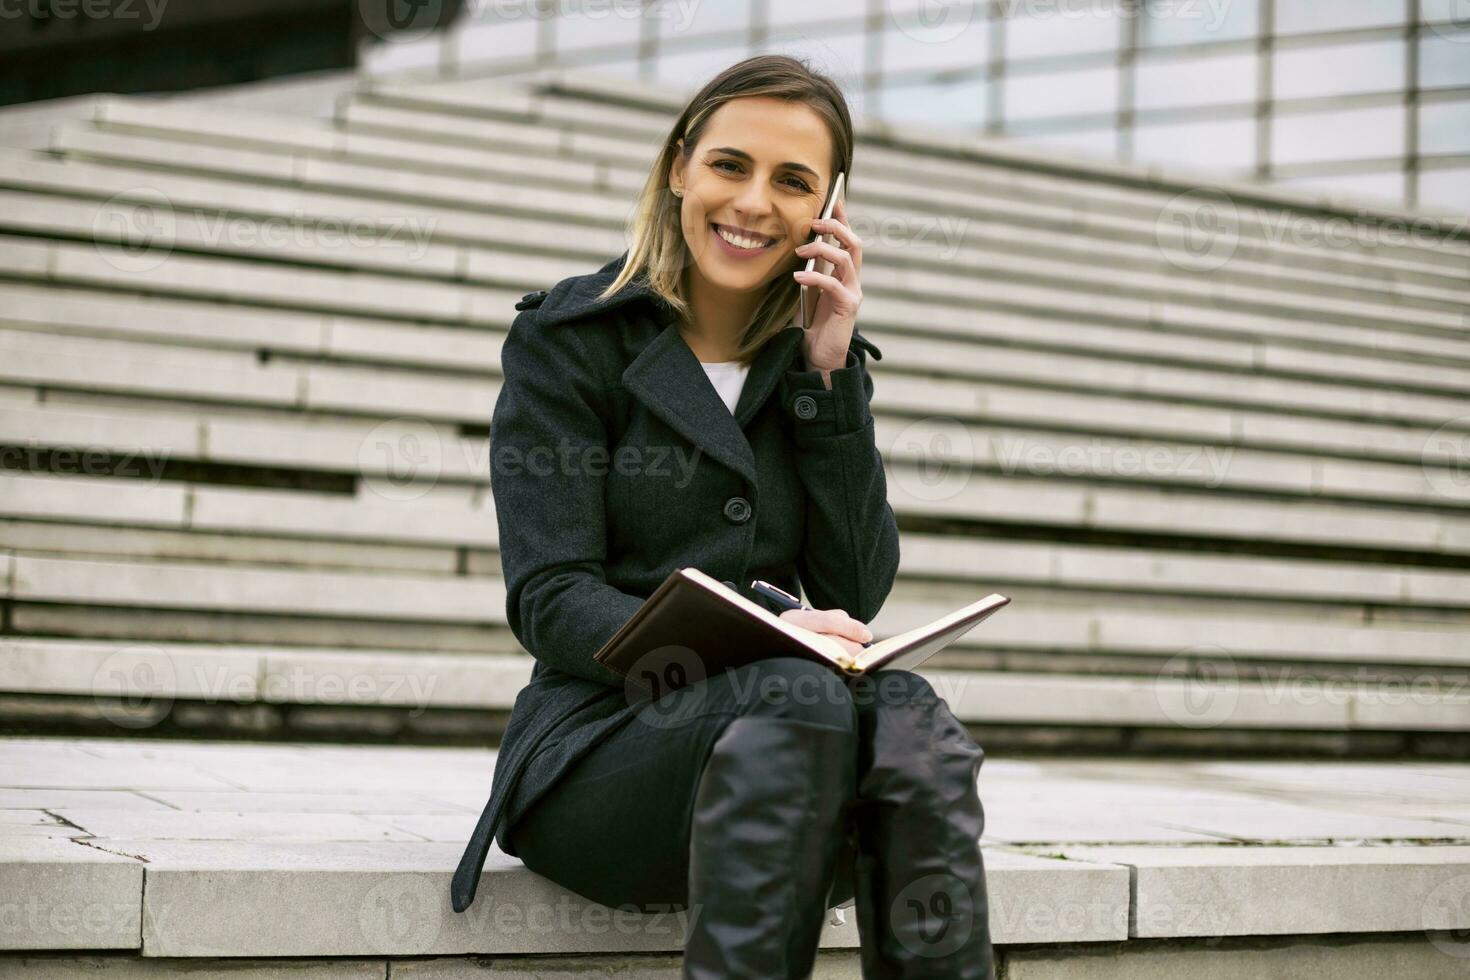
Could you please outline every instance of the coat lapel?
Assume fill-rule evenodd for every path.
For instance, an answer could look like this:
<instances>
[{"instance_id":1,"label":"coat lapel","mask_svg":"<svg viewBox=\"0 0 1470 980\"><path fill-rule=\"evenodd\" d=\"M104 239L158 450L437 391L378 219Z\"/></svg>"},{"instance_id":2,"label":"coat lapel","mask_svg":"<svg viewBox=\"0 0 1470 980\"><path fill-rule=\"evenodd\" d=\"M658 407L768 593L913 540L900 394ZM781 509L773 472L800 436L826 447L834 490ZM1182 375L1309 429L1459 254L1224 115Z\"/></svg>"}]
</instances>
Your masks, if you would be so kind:
<instances>
[{"instance_id":1,"label":"coat lapel","mask_svg":"<svg viewBox=\"0 0 1470 980\"><path fill-rule=\"evenodd\" d=\"M773 389L797 352L802 330L792 325L769 340L753 360L733 416L714 388L698 360L670 319L659 317L660 330L621 374L625 387L655 415L711 457L735 470L753 484L757 481L754 454L743 429Z\"/></svg>"},{"instance_id":2,"label":"coat lapel","mask_svg":"<svg viewBox=\"0 0 1470 980\"><path fill-rule=\"evenodd\" d=\"M615 277L627 255L626 251L594 274L562 280L541 302L541 323L556 324L626 306L632 322L643 324L653 336L620 375L626 388L655 416L711 457L756 483L755 456L743 430L799 354L802 329L792 324L767 341L752 363L733 416L720 398L698 360L677 329L674 311L656 292L634 281L610 298L596 299L598 293Z\"/></svg>"}]
</instances>

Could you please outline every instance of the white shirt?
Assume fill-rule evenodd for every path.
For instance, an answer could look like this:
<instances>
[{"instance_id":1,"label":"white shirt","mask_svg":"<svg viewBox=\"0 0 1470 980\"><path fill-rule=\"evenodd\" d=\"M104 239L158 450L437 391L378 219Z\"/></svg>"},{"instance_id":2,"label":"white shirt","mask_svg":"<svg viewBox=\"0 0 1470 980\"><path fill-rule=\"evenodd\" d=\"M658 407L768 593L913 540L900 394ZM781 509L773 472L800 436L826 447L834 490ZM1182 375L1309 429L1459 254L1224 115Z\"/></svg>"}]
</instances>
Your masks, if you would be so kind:
<instances>
[{"instance_id":1,"label":"white shirt","mask_svg":"<svg viewBox=\"0 0 1470 980\"><path fill-rule=\"evenodd\" d=\"M726 361L722 362L700 362L717 392L733 415L749 369L749 364L742 365L737 361Z\"/></svg>"}]
</instances>

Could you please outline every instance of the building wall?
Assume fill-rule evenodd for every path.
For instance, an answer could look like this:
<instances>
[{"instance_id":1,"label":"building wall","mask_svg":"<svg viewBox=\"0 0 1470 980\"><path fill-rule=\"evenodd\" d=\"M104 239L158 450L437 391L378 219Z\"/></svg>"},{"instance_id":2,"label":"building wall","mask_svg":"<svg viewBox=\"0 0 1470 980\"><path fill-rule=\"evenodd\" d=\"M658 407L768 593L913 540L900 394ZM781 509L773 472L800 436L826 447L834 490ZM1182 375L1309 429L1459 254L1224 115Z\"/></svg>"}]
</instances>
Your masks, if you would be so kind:
<instances>
[{"instance_id":1,"label":"building wall","mask_svg":"<svg viewBox=\"0 0 1470 980\"><path fill-rule=\"evenodd\" d=\"M1196 166L1234 176L1377 197L1396 203L1470 213L1470 0L826 0L819 4L786 0L468 0L462 18L451 30L375 45L361 57L365 71L458 77L506 75L549 65L589 67L691 90L727 64L761 51L803 55L842 81L856 112L897 121L951 126L995 138L1013 138L1071 153L1122 160Z\"/></svg>"}]
</instances>

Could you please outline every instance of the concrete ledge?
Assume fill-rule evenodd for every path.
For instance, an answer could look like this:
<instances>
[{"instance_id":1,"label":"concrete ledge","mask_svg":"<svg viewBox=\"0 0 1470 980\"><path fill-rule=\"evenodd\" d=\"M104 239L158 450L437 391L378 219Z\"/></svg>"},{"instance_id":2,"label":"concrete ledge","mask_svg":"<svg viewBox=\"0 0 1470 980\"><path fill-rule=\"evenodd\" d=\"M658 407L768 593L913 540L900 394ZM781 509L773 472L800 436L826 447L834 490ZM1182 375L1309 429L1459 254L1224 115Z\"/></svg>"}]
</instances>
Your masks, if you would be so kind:
<instances>
[{"instance_id":1,"label":"concrete ledge","mask_svg":"<svg viewBox=\"0 0 1470 980\"><path fill-rule=\"evenodd\" d=\"M1468 946L1442 932L1239 940L1146 941L996 948L1006 980L1261 980L1266 977L1290 977L1294 980L1337 980L1350 976L1439 980L1463 980ZM608 954L588 956L534 955L391 958L278 958L272 959L144 958L122 954L27 954L0 955L0 973L21 975L31 980L73 980L77 975L106 980L138 980L156 977L213 979L225 971L232 980L386 980L389 976L414 980L481 980L490 971L499 980L575 980L589 976L615 976L623 980L682 980L680 954ZM818 952L810 980L861 980L856 950L822 948Z\"/></svg>"},{"instance_id":2,"label":"concrete ledge","mask_svg":"<svg viewBox=\"0 0 1470 980\"><path fill-rule=\"evenodd\" d=\"M1373 920L1376 931L1458 929L1470 910L1453 908L1445 899L1470 896L1470 846L1296 847L1278 845L1265 847L1067 847L1046 851L1070 861L1105 862L1131 868L1133 893L1128 934L1149 938L1329 933L1362 931L1353 924Z\"/></svg>"},{"instance_id":3,"label":"concrete ledge","mask_svg":"<svg viewBox=\"0 0 1470 980\"><path fill-rule=\"evenodd\" d=\"M1260 939L1163 943L1143 941L1087 947L1014 949L1003 951L1007 980L1229 980L1261 980L1268 977L1289 977L1293 980L1339 980L1346 977L1411 978L1415 980L1464 980L1470 955L1470 945L1450 934L1425 931L1381 936L1295 936L1274 941Z\"/></svg>"},{"instance_id":4,"label":"concrete ledge","mask_svg":"<svg viewBox=\"0 0 1470 980\"><path fill-rule=\"evenodd\" d=\"M72 841L70 827L45 828L46 837L34 831L34 826L11 821L22 812L43 816L42 810L22 811L0 809L0 879L6 913L0 923L0 949L137 949L141 930L144 863L132 857L115 854ZM4 779L4 762L0 762L0 779Z\"/></svg>"},{"instance_id":5,"label":"concrete ledge","mask_svg":"<svg viewBox=\"0 0 1470 980\"><path fill-rule=\"evenodd\" d=\"M9 896L22 896L45 915L7 916L2 948L14 950L125 949L147 958L399 957L550 954L601 957L681 950L690 912L682 908L642 915L589 903L493 848L475 906L460 916L448 907L448 881L490 785L495 753L477 750L84 739L0 739L0 858ZM988 819L984 846L993 938L1039 965L1038 946L1071 955L1093 943L1131 957L1133 940L1434 932L1470 926L1470 766L1361 763L1320 768L1296 763L1213 764L1094 760L1016 761L989 757L979 776ZM853 950L858 942L855 920L823 929L823 950ZM1032 825L1045 829L1044 843L1008 844L991 837ZM1228 832L1270 822L1274 836L1243 847ZM1308 847L1281 836L1330 829L1323 843ZM1374 814L1379 805L1394 807L1397 817Z\"/></svg>"},{"instance_id":6,"label":"concrete ledge","mask_svg":"<svg viewBox=\"0 0 1470 980\"><path fill-rule=\"evenodd\" d=\"M0 692L62 694L130 704L144 701L153 713L177 700L221 704L352 705L371 707L508 709L528 677L532 660L525 654L439 654L408 650L252 646L246 645L0 638ZM1200 677L1162 660L1151 673L1125 676L925 668L920 671L961 720L979 725L1119 726L1216 730L1387 731L1470 732L1470 698L1453 678L1435 679L1426 672L1412 688L1398 680L1358 678L1357 683L1330 685L1303 671L1301 677L1253 678L1224 661L1224 674Z\"/></svg>"}]
</instances>

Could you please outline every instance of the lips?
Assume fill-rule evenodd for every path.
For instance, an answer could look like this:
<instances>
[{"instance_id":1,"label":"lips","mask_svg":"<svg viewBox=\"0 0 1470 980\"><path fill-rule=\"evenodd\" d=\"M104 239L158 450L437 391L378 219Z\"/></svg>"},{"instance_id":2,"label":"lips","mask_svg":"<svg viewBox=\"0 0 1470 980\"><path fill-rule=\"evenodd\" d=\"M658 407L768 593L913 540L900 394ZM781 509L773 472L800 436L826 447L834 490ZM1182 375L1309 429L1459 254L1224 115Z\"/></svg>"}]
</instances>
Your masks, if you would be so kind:
<instances>
[{"instance_id":1,"label":"lips","mask_svg":"<svg viewBox=\"0 0 1470 980\"><path fill-rule=\"evenodd\" d=\"M712 229L723 230L737 237L745 239L755 239L764 241L763 248L774 244L777 239L773 236L757 233L747 232L732 226L711 222L710 225Z\"/></svg>"}]
</instances>

